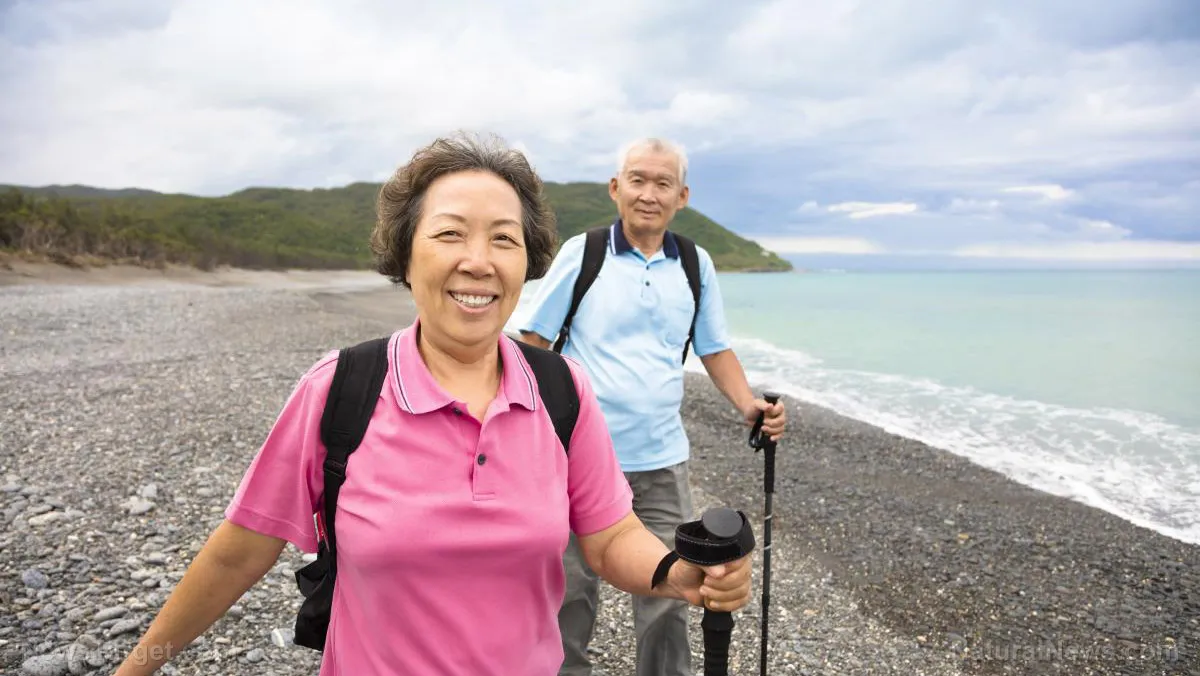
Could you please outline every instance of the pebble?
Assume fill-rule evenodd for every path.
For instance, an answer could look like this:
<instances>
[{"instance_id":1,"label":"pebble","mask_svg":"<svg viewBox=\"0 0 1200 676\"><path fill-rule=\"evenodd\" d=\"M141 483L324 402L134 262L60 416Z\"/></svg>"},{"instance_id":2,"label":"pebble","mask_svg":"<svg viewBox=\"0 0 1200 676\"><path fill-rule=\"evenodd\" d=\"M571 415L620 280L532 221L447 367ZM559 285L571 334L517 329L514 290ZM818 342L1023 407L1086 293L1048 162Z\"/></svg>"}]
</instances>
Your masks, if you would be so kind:
<instances>
[{"instance_id":1,"label":"pebble","mask_svg":"<svg viewBox=\"0 0 1200 676\"><path fill-rule=\"evenodd\" d=\"M23 673L29 676L64 676L69 673L67 657L62 654L52 654L48 655L41 655L29 658L22 663Z\"/></svg>"},{"instance_id":2,"label":"pebble","mask_svg":"<svg viewBox=\"0 0 1200 676\"><path fill-rule=\"evenodd\" d=\"M21 579L25 586L35 590L45 589L49 584L49 579L46 574L39 570L35 569L28 569L22 572Z\"/></svg>"},{"instance_id":3,"label":"pebble","mask_svg":"<svg viewBox=\"0 0 1200 676\"><path fill-rule=\"evenodd\" d=\"M147 513L156 507L155 503L148 500L134 498L128 502L128 512L132 515L139 515Z\"/></svg>"}]
</instances>

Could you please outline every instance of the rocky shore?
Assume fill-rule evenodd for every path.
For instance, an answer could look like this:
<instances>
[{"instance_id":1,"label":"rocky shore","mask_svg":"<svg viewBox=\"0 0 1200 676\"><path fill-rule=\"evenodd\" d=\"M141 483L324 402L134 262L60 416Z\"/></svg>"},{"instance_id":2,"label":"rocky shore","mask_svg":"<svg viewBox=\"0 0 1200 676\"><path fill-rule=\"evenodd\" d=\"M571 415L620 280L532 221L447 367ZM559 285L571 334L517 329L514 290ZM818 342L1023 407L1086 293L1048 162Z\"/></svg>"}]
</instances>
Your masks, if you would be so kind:
<instances>
[{"instance_id":1,"label":"rocky shore","mask_svg":"<svg viewBox=\"0 0 1200 676\"><path fill-rule=\"evenodd\" d=\"M249 283L229 285L187 283L0 285L0 484L0 672L19 674L108 674L124 658L214 527L247 465L299 375L328 349L387 332L411 317L411 302L402 291ZM778 450L772 565L769 674L1200 674L1200 549L1137 527L1098 510L1033 491L952 455L798 402L788 402L793 426ZM200 639L176 655L162 674L316 674L319 654L290 645L287 634L300 598L291 575L304 558L289 545L275 567ZM746 446L746 430L705 378L690 375L685 413L695 455L693 474L698 506L732 505L750 515L762 546L762 459ZM631 674L633 637L627 599L607 588L594 644L598 674ZM731 673L758 673L760 580L756 579L755 602L737 615ZM699 611L695 613L694 650L700 655Z\"/></svg>"}]
</instances>

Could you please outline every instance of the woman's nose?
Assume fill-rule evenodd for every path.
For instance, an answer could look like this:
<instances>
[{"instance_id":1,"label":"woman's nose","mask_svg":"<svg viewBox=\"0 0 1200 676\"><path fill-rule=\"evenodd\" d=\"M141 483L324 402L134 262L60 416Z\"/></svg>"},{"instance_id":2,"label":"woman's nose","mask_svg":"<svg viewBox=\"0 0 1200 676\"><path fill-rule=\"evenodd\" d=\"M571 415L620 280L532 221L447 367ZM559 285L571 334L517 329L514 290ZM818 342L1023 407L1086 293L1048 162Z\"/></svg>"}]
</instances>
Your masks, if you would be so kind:
<instances>
[{"instance_id":1,"label":"woman's nose","mask_svg":"<svg viewBox=\"0 0 1200 676\"><path fill-rule=\"evenodd\" d=\"M491 271L492 267L491 255L492 251L489 239L485 237L477 237L468 239L462 259L459 266L461 270L476 276L487 274Z\"/></svg>"}]
</instances>

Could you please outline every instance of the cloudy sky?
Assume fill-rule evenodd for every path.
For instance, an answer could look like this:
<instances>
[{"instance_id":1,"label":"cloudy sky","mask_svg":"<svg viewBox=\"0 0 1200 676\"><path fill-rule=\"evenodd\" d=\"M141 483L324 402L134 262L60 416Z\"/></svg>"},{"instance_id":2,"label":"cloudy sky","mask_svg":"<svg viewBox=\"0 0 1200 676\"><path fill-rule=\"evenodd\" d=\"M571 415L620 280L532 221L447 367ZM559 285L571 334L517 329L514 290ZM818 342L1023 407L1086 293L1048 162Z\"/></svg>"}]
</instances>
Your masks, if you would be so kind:
<instances>
[{"instance_id":1,"label":"cloudy sky","mask_svg":"<svg viewBox=\"0 0 1200 676\"><path fill-rule=\"evenodd\" d=\"M1200 263L1200 5L1194 0L825 0L733 3L706 0L569 2L545 0L410 2L371 0L0 0L0 183L31 185L74 183L218 195L253 185L323 187L383 178L420 144L456 128L498 132L526 151L547 180L608 180L621 142L646 133L676 138L691 152L692 205L741 234L798 260L1045 261Z\"/></svg>"}]
</instances>

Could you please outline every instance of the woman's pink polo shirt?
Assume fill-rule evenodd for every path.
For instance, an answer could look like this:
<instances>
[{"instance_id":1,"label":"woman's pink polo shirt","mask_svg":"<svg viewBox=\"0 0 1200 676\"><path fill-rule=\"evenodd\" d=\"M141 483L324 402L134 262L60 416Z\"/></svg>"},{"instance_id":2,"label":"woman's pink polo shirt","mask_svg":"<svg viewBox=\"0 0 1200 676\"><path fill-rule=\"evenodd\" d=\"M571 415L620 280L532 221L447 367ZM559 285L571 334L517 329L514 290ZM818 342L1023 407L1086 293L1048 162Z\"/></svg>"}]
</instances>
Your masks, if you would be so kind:
<instances>
[{"instance_id":1,"label":"woman's pink polo shirt","mask_svg":"<svg viewBox=\"0 0 1200 676\"><path fill-rule=\"evenodd\" d=\"M615 456L605 423L588 378L579 364L568 359L582 403L569 454L565 454L537 392L536 380L513 339L501 335L500 352L504 367L499 391L481 423L436 383L417 351L417 321L389 340L389 372L369 428L360 447L350 457L337 508L338 576L320 675L555 675L563 659L557 616L564 589L562 559L570 530L583 536L611 526L631 511L632 494ZM319 438L319 423L336 362L336 352L318 361L300 380L248 470L225 514L230 522L289 541L305 552L317 551L313 519L322 493L324 449Z\"/></svg>"}]
</instances>

